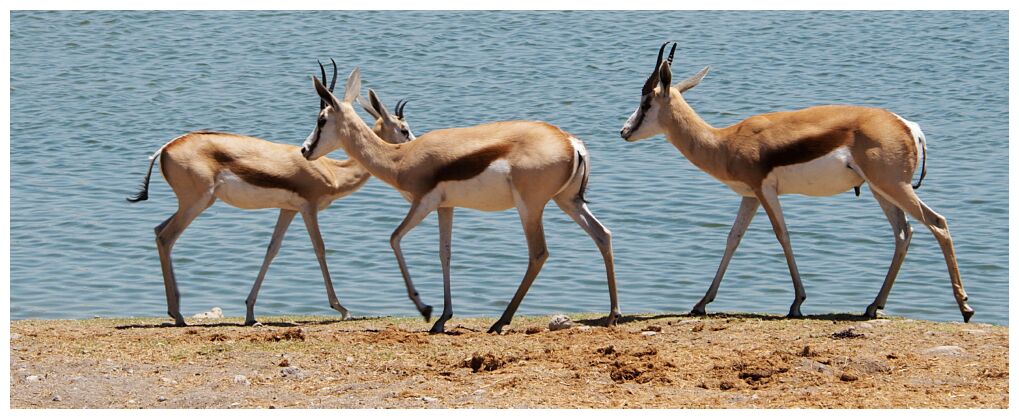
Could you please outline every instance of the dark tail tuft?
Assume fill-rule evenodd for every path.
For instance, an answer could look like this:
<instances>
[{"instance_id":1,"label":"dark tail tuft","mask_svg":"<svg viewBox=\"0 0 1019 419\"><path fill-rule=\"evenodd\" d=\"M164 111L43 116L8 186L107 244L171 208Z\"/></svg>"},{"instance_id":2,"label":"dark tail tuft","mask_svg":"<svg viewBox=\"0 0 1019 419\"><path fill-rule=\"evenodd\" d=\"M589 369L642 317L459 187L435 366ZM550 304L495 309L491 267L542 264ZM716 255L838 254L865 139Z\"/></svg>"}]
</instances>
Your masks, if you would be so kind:
<instances>
[{"instance_id":1,"label":"dark tail tuft","mask_svg":"<svg viewBox=\"0 0 1019 419\"><path fill-rule=\"evenodd\" d=\"M912 185L913 190L919 189L921 185L924 178L926 174L926 154L927 156L926 150L923 155L922 162L922 169L921 174L916 184Z\"/></svg>"},{"instance_id":2,"label":"dark tail tuft","mask_svg":"<svg viewBox=\"0 0 1019 419\"><path fill-rule=\"evenodd\" d=\"M578 198L584 203L590 203L586 199L584 195L586 190L589 177L589 171L586 165L583 154L578 151L578 168L583 168L584 172L583 174L582 183L578 192Z\"/></svg>"},{"instance_id":3,"label":"dark tail tuft","mask_svg":"<svg viewBox=\"0 0 1019 419\"><path fill-rule=\"evenodd\" d=\"M919 189L921 185L924 178L926 174L926 167L927 149L925 136L921 132L919 135L922 150L918 150L918 152L922 152L922 169L921 174L916 184L912 185L913 190Z\"/></svg>"},{"instance_id":4,"label":"dark tail tuft","mask_svg":"<svg viewBox=\"0 0 1019 419\"><path fill-rule=\"evenodd\" d=\"M141 189L134 195L125 199L128 201L134 203L147 200L148 198L148 191L151 173L156 160L160 156L158 154L150 159L150 163L145 177L141 186Z\"/></svg>"},{"instance_id":5,"label":"dark tail tuft","mask_svg":"<svg viewBox=\"0 0 1019 419\"><path fill-rule=\"evenodd\" d=\"M148 200L148 187L147 183L142 185L142 189L134 195L125 199L128 201L133 203Z\"/></svg>"}]
</instances>

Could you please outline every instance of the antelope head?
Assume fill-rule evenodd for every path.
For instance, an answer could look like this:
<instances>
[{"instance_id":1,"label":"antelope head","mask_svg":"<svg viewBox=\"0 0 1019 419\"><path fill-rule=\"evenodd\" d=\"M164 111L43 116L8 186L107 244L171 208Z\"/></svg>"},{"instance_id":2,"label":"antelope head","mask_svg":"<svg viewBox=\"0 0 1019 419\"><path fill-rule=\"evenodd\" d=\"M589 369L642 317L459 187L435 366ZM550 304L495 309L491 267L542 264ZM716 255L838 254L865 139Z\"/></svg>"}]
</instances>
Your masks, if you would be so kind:
<instances>
[{"instance_id":1,"label":"antelope head","mask_svg":"<svg viewBox=\"0 0 1019 419\"><path fill-rule=\"evenodd\" d=\"M369 100L365 100L359 96L358 102L364 109L376 119L373 130L380 137L392 143L399 143L414 140L415 136L411 131L404 115L404 109L407 102L402 100L398 101L394 109L395 113L390 113L379 98L374 90L368 89ZM389 141L391 139L402 139L402 141Z\"/></svg>"},{"instance_id":2,"label":"antelope head","mask_svg":"<svg viewBox=\"0 0 1019 419\"><path fill-rule=\"evenodd\" d=\"M301 149L302 155L309 160L315 160L341 147L341 137L347 135L352 135L340 120L346 115L360 120L354 112L352 103L358 98L361 85L359 68L355 68L347 78L344 95L342 101L333 95L337 73L336 62L331 60L333 65L333 78L328 88L317 77L312 77L313 84L320 99L320 107L316 127L305 141ZM377 120L373 132L387 142L395 144L407 142L415 138L403 116L403 106L398 106L396 116L390 115L382 106L373 91L372 98L378 102L378 107L383 109L381 113L373 109L379 115L373 114ZM327 80L324 67L319 62L323 80Z\"/></svg>"},{"instance_id":3,"label":"antelope head","mask_svg":"<svg viewBox=\"0 0 1019 419\"><path fill-rule=\"evenodd\" d=\"M664 51L670 42L666 42L660 48L654 70L645 82L642 90L640 104L626 122L620 132L621 137L627 141L635 141L651 137L665 132L661 118L668 112L673 90L681 97L682 93L694 87L707 75L709 69L707 66L695 75L681 82L675 86L671 85L672 78L671 65L678 44L674 43L666 60L663 61Z\"/></svg>"}]
</instances>

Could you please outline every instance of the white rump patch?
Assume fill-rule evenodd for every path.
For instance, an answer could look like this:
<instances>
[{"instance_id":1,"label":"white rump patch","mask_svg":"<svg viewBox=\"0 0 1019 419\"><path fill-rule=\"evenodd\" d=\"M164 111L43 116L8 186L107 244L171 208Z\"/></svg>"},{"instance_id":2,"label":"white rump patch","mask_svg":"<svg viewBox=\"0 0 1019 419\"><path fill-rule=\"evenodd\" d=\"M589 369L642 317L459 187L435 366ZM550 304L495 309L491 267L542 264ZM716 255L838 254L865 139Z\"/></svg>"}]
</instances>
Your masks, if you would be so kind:
<instances>
[{"instance_id":1,"label":"white rump patch","mask_svg":"<svg viewBox=\"0 0 1019 419\"><path fill-rule=\"evenodd\" d=\"M909 128L915 144L917 153L916 154L916 167L920 168L922 164L922 156L926 153L925 144L923 144L922 139L924 139L924 135L919 125L911 121L907 120L896 114L891 113L897 118L905 124Z\"/></svg>"},{"instance_id":2,"label":"white rump patch","mask_svg":"<svg viewBox=\"0 0 1019 419\"><path fill-rule=\"evenodd\" d=\"M841 193L861 184L864 180L851 166L855 166L851 153L846 146L837 148L828 154L804 163L775 167L763 182L775 182L779 194L799 194L811 196L828 196Z\"/></svg>"},{"instance_id":3,"label":"white rump patch","mask_svg":"<svg viewBox=\"0 0 1019 419\"><path fill-rule=\"evenodd\" d=\"M305 200L295 193L285 189L260 187L246 182L229 170L223 170L217 176L214 191L215 196L228 204L238 208L245 209L279 208L299 211Z\"/></svg>"},{"instance_id":4,"label":"white rump patch","mask_svg":"<svg viewBox=\"0 0 1019 419\"><path fill-rule=\"evenodd\" d=\"M569 187L576 179L577 175L580 171L580 164L582 163L580 159L575 158L572 171L570 176L567 180L557 191L553 196L557 196ZM589 162L589 155L586 147L581 140L572 136L569 139L574 153L579 153L584 160Z\"/></svg>"}]
</instances>

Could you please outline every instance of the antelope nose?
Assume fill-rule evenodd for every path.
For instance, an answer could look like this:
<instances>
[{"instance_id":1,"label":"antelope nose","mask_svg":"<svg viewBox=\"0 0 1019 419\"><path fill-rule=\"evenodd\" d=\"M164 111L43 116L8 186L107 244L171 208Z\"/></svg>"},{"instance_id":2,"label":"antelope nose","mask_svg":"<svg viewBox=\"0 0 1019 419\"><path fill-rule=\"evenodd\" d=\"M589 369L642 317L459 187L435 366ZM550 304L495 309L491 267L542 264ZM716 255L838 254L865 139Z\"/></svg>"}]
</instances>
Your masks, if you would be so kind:
<instances>
[{"instance_id":1,"label":"antelope nose","mask_svg":"<svg viewBox=\"0 0 1019 419\"><path fill-rule=\"evenodd\" d=\"M626 139L630 134L630 130L627 128L629 127L625 127L620 130L620 134L621 138Z\"/></svg>"},{"instance_id":2,"label":"antelope nose","mask_svg":"<svg viewBox=\"0 0 1019 419\"><path fill-rule=\"evenodd\" d=\"M300 150L301 154L303 157L307 157L308 153L308 151L307 147L303 146L302 146Z\"/></svg>"}]
</instances>

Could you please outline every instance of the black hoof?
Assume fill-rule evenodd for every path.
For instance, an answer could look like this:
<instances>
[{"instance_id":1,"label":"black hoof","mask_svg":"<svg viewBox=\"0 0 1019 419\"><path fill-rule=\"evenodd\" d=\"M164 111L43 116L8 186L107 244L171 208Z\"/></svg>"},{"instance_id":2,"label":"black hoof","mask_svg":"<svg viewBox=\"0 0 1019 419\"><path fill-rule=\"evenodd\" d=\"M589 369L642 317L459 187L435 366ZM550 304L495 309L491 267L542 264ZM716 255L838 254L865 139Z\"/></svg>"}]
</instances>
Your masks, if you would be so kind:
<instances>
[{"instance_id":1,"label":"black hoof","mask_svg":"<svg viewBox=\"0 0 1019 419\"><path fill-rule=\"evenodd\" d=\"M968 311L963 311L962 313L964 320L965 323L969 323L969 322L971 318L975 313L975 311L971 309Z\"/></svg>"},{"instance_id":2,"label":"black hoof","mask_svg":"<svg viewBox=\"0 0 1019 419\"><path fill-rule=\"evenodd\" d=\"M423 309L420 310L421 315L423 316L426 322L430 322L430 318L433 310L433 307L429 305L425 305Z\"/></svg>"},{"instance_id":3,"label":"black hoof","mask_svg":"<svg viewBox=\"0 0 1019 419\"><path fill-rule=\"evenodd\" d=\"M486 332L488 333L502 334L502 329L504 325L499 323L495 323L497 324L492 325L488 331Z\"/></svg>"},{"instance_id":4,"label":"black hoof","mask_svg":"<svg viewBox=\"0 0 1019 419\"><path fill-rule=\"evenodd\" d=\"M695 307L695 308L688 313L692 316L705 316L707 311L703 309L699 309Z\"/></svg>"},{"instance_id":5,"label":"black hoof","mask_svg":"<svg viewBox=\"0 0 1019 419\"><path fill-rule=\"evenodd\" d=\"M614 312L609 314L609 316L606 323L606 327L610 327L615 326L617 322L619 317L622 316L618 313Z\"/></svg>"}]
</instances>

